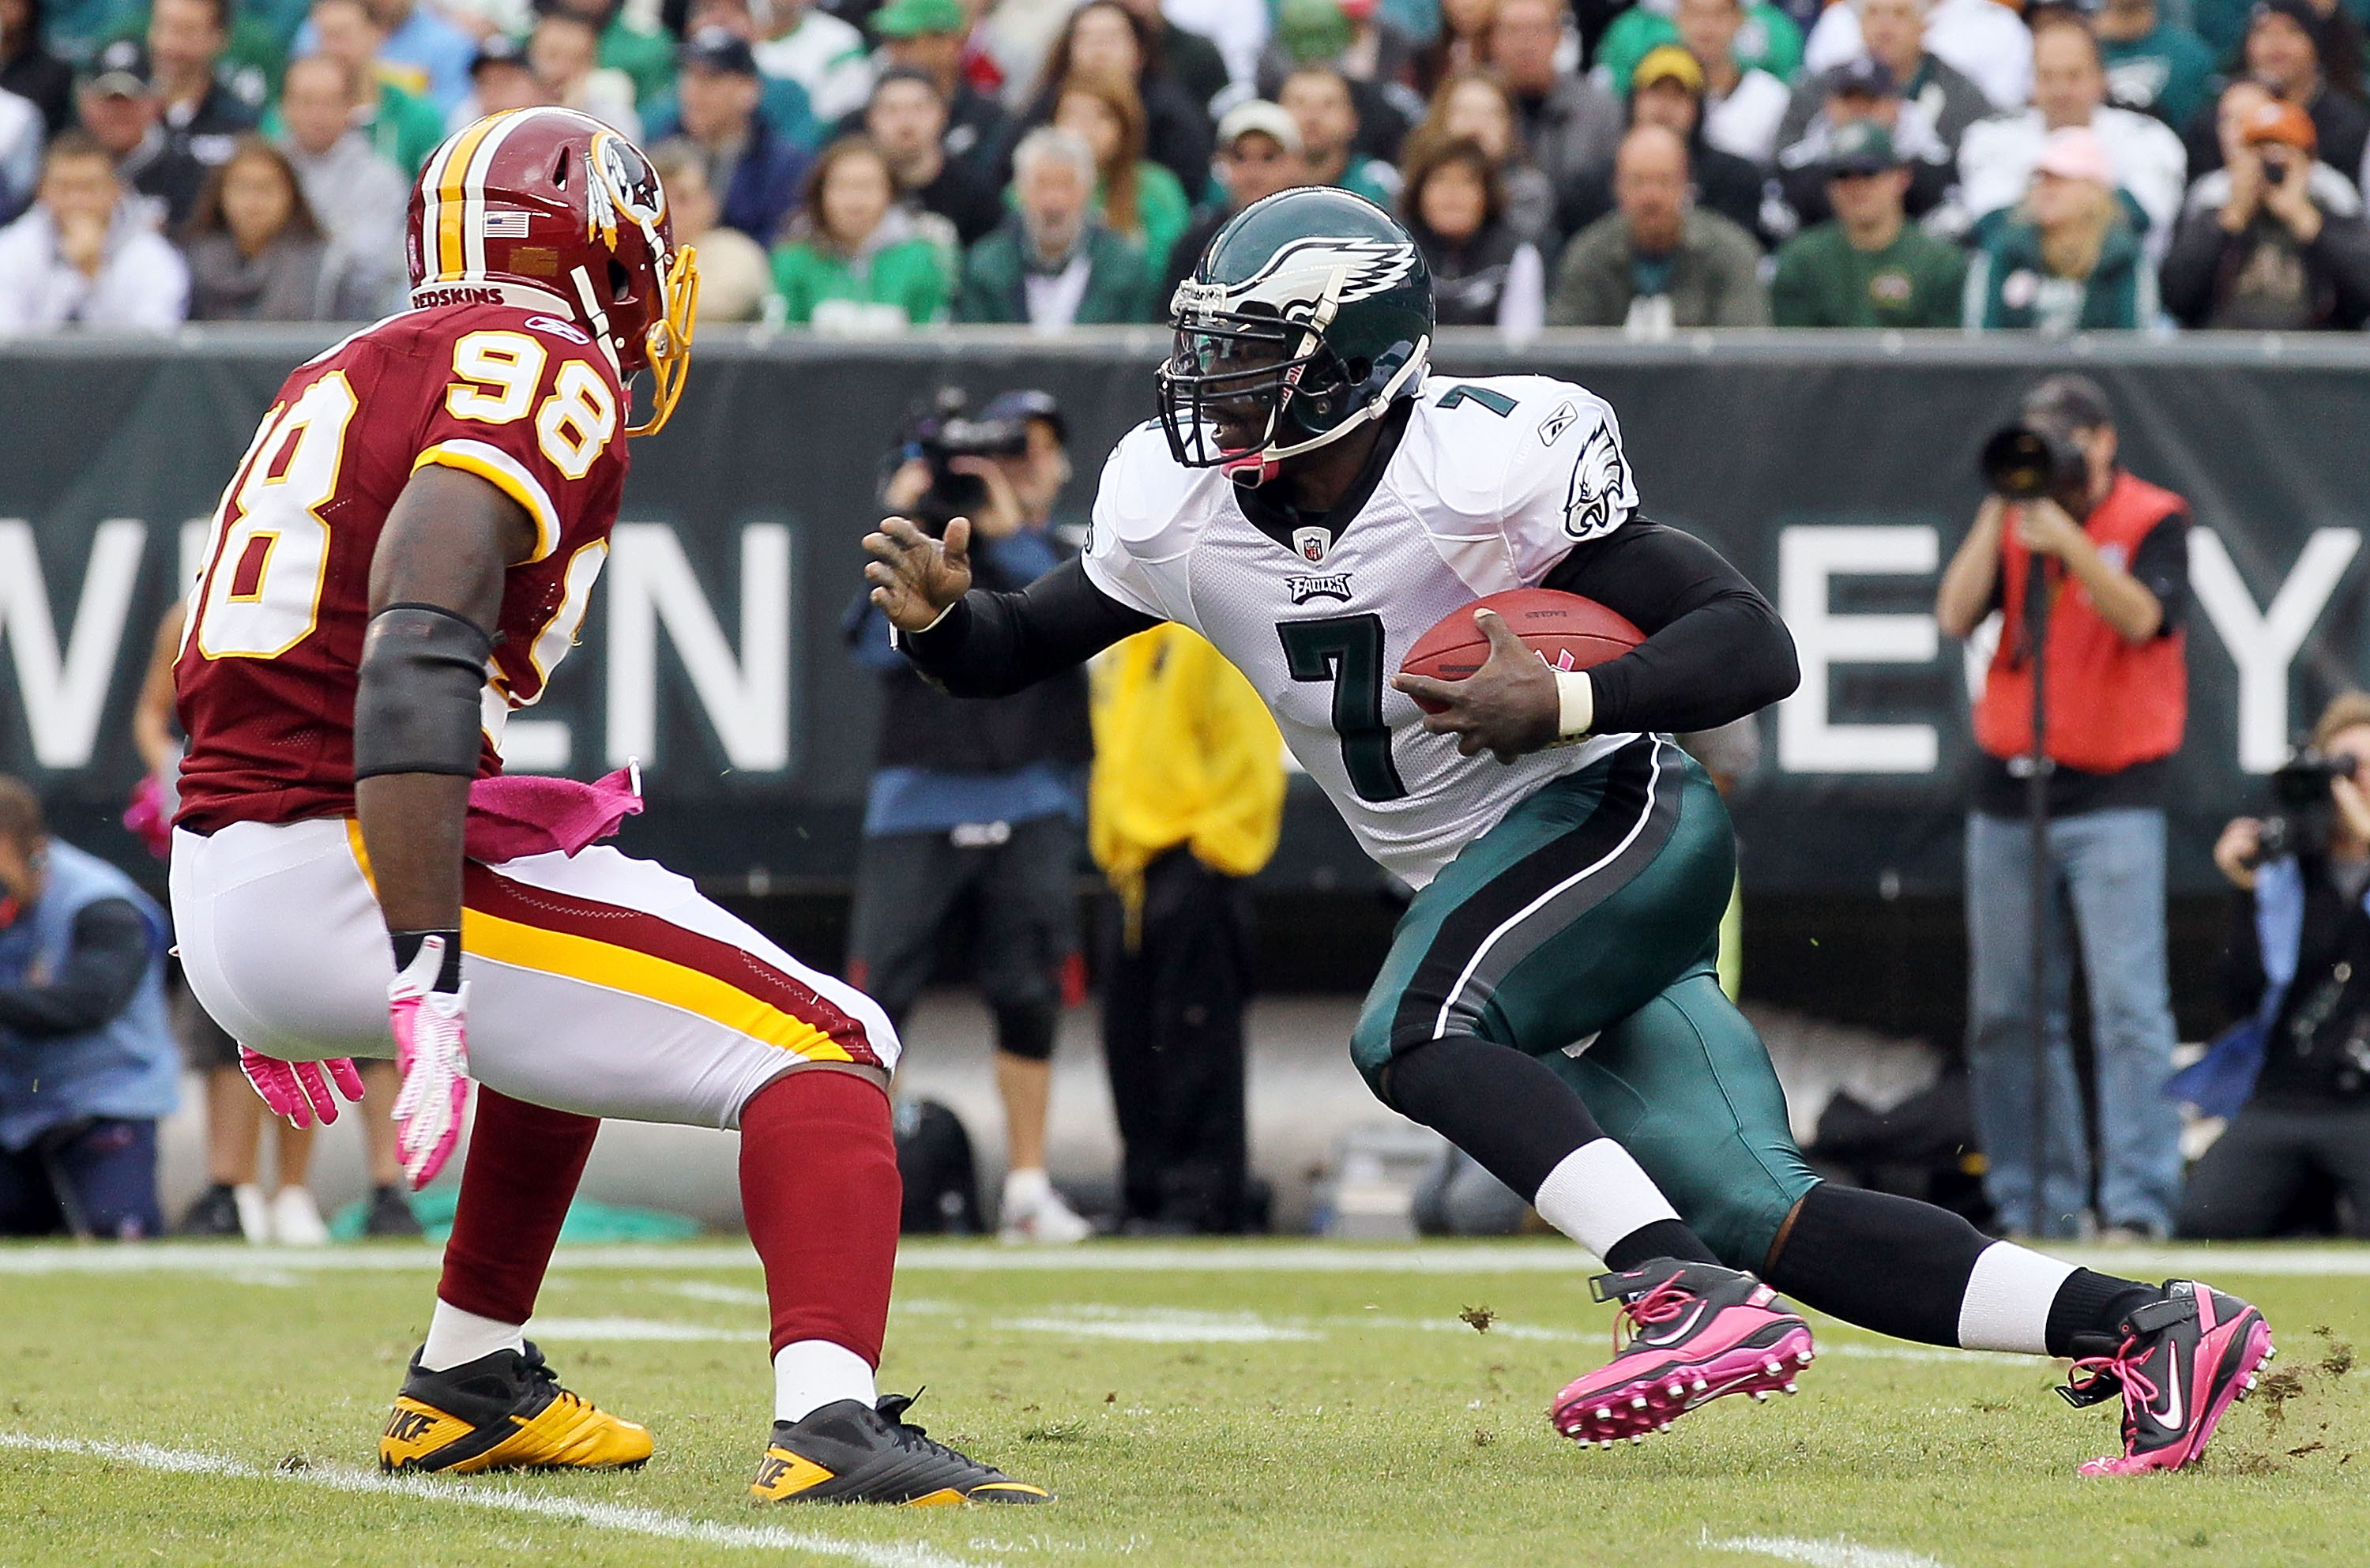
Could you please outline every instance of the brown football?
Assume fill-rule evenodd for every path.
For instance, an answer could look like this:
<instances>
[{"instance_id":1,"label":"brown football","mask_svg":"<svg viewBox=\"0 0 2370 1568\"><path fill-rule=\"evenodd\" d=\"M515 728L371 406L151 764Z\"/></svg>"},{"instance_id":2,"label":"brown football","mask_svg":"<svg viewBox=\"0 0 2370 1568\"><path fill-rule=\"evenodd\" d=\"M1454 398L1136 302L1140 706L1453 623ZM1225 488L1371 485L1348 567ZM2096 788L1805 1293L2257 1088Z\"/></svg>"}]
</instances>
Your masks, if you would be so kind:
<instances>
[{"instance_id":1,"label":"brown football","mask_svg":"<svg viewBox=\"0 0 2370 1568\"><path fill-rule=\"evenodd\" d=\"M1448 615L1420 638L1400 663L1401 672L1447 681L1467 679L1486 663L1490 650L1474 617L1474 611L1487 607L1502 617L1511 629L1554 668L1584 670L1609 661L1644 641L1644 634L1623 616L1584 596L1542 588L1525 588L1490 595ZM1426 711L1441 711L1437 705L1417 698Z\"/></svg>"}]
</instances>

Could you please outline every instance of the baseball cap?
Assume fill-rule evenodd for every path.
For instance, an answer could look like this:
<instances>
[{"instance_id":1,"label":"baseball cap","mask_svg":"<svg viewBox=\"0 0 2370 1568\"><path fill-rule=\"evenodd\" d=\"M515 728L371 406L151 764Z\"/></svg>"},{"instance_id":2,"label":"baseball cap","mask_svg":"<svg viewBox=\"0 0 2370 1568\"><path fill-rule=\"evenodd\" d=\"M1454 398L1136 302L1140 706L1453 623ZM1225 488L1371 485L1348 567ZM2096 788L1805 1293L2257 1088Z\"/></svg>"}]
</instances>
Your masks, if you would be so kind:
<instances>
[{"instance_id":1,"label":"baseball cap","mask_svg":"<svg viewBox=\"0 0 2370 1568\"><path fill-rule=\"evenodd\" d=\"M110 42L95 56L84 84L90 92L101 97L146 98L153 92L153 75L145 44L137 38L123 38Z\"/></svg>"},{"instance_id":2,"label":"baseball cap","mask_svg":"<svg viewBox=\"0 0 2370 1568\"><path fill-rule=\"evenodd\" d=\"M1639 60L1631 75L1632 91L1666 81L1675 81L1690 93L1699 94L1705 90L1706 81L1700 64L1685 48L1676 44L1663 44L1651 49Z\"/></svg>"},{"instance_id":3,"label":"baseball cap","mask_svg":"<svg viewBox=\"0 0 2370 1568\"><path fill-rule=\"evenodd\" d=\"M891 0L872 16L869 27L878 38L904 39L925 34L942 33L962 34L968 30L963 9L957 0Z\"/></svg>"},{"instance_id":4,"label":"baseball cap","mask_svg":"<svg viewBox=\"0 0 2370 1568\"><path fill-rule=\"evenodd\" d=\"M1835 66L1822 75L1821 83L1824 95L1830 97L1851 96L1872 98L1891 98L1898 92L1898 83L1892 70L1881 62L1864 56Z\"/></svg>"},{"instance_id":5,"label":"baseball cap","mask_svg":"<svg viewBox=\"0 0 2370 1568\"><path fill-rule=\"evenodd\" d=\"M1277 10L1272 34L1294 65L1334 62L1354 41L1356 29L1352 17L1337 0L1283 0Z\"/></svg>"},{"instance_id":6,"label":"baseball cap","mask_svg":"<svg viewBox=\"0 0 2370 1568\"><path fill-rule=\"evenodd\" d=\"M488 67L500 65L530 69L523 45L518 40L496 31L480 41L470 66L472 77Z\"/></svg>"},{"instance_id":7,"label":"baseball cap","mask_svg":"<svg viewBox=\"0 0 2370 1568\"><path fill-rule=\"evenodd\" d=\"M1829 176L1874 174L1899 167L1902 164L1888 129L1874 121L1851 121L1834 131L1822 164Z\"/></svg>"},{"instance_id":8,"label":"baseball cap","mask_svg":"<svg viewBox=\"0 0 2370 1568\"><path fill-rule=\"evenodd\" d=\"M2309 156L2317 151L2317 128L2305 110L2284 100L2275 99L2259 105L2244 116L2240 126L2243 141L2249 145L2272 144L2287 145Z\"/></svg>"},{"instance_id":9,"label":"baseball cap","mask_svg":"<svg viewBox=\"0 0 2370 1568\"><path fill-rule=\"evenodd\" d=\"M1066 422L1053 396L1041 389L1023 388L1005 391L993 398L981 409L979 417L983 422L1011 421L1040 420L1051 424L1057 441L1066 444Z\"/></svg>"},{"instance_id":10,"label":"baseball cap","mask_svg":"<svg viewBox=\"0 0 2370 1568\"><path fill-rule=\"evenodd\" d=\"M1216 127L1216 144L1221 151L1230 150L1241 135L1255 133L1270 136L1288 153L1298 156L1305 149L1296 120L1278 105L1261 98L1242 102L1227 111Z\"/></svg>"},{"instance_id":11,"label":"baseball cap","mask_svg":"<svg viewBox=\"0 0 2370 1568\"><path fill-rule=\"evenodd\" d=\"M2035 172L2067 179L2087 180L2111 187L2115 182L2111 162L2095 133L2086 126L2064 127L2051 133L2035 166Z\"/></svg>"},{"instance_id":12,"label":"baseball cap","mask_svg":"<svg viewBox=\"0 0 2370 1568\"><path fill-rule=\"evenodd\" d=\"M681 48L678 63L685 68L696 67L711 72L739 75L754 77L759 75L749 42L722 27L707 27L694 33Z\"/></svg>"}]
</instances>

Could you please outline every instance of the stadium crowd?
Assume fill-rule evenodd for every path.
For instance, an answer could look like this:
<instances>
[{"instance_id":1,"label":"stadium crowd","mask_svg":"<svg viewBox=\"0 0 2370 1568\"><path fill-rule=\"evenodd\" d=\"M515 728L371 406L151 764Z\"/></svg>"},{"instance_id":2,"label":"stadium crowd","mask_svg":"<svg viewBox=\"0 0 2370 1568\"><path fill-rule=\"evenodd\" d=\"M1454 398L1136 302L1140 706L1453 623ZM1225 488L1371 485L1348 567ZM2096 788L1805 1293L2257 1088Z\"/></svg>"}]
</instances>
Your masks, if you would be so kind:
<instances>
[{"instance_id":1,"label":"stadium crowd","mask_svg":"<svg viewBox=\"0 0 2370 1568\"><path fill-rule=\"evenodd\" d=\"M2370 315L2362 16L2358 0L2120 0L2016 7L1986 0L0 0L0 328L165 329L185 319L368 319L400 303L402 192L443 135L489 110L560 103L606 121L653 148L708 280L703 315L867 335L943 322L1067 326L1156 320L1210 234L1241 205L1294 183L1335 184L1396 209L1440 279L1441 320L1525 334L1545 324L1671 329L1758 325L1993 329L2358 329Z\"/></svg>"}]
</instances>

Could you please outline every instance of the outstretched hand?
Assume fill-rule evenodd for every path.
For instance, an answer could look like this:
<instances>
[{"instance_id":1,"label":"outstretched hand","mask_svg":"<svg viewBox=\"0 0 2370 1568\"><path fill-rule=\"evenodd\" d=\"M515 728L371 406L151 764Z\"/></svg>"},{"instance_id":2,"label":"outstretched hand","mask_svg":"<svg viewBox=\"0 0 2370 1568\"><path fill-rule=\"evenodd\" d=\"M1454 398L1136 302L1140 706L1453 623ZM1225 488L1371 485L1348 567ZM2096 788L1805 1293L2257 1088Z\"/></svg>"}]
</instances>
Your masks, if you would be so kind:
<instances>
[{"instance_id":1,"label":"outstretched hand","mask_svg":"<svg viewBox=\"0 0 2370 1568\"><path fill-rule=\"evenodd\" d=\"M874 558L864 569L871 601L897 628L910 632L927 628L970 589L972 580L967 559L972 523L960 517L949 522L942 538L933 538L911 520L892 515L863 540L864 548Z\"/></svg>"},{"instance_id":2,"label":"outstretched hand","mask_svg":"<svg viewBox=\"0 0 2370 1568\"><path fill-rule=\"evenodd\" d=\"M1475 622L1490 644L1490 656L1480 668L1465 680L1448 681L1402 673L1393 677L1394 687L1443 711L1426 713L1421 721L1429 732L1457 734L1460 754L1470 757L1486 749L1503 764L1556 742L1562 706L1555 674L1535 651L1523 642L1494 610L1475 611Z\"/></svg>"}]
</instances>

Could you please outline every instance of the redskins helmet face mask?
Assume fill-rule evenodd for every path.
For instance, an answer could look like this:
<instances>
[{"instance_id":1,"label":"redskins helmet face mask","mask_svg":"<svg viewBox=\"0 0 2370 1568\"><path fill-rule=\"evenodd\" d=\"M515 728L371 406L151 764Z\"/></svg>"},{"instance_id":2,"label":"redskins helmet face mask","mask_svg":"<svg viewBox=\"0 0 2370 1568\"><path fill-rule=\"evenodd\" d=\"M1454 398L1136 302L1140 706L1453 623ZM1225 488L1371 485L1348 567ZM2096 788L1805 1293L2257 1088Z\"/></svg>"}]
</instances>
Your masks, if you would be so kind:
<instances>
[{"instance_id":1,"label":"redskins helmet face mask","mask_svg":"<svg viewBox=\"0 0 2370 1568\"><path fill-rule=\"evenodd\" d=\"M548 312L582 329L611 360L623 381L646 369L652 376L651 414L628 435L655 434L673 414L687 373L699 285L696 253L673 245L665 194L655 170L632 142L589 116L557 108L534 108L483 118L449 138L430 156L409 202L407 245L415 307L460 303L505 303Z\"/></svg>"}]
</instances>

